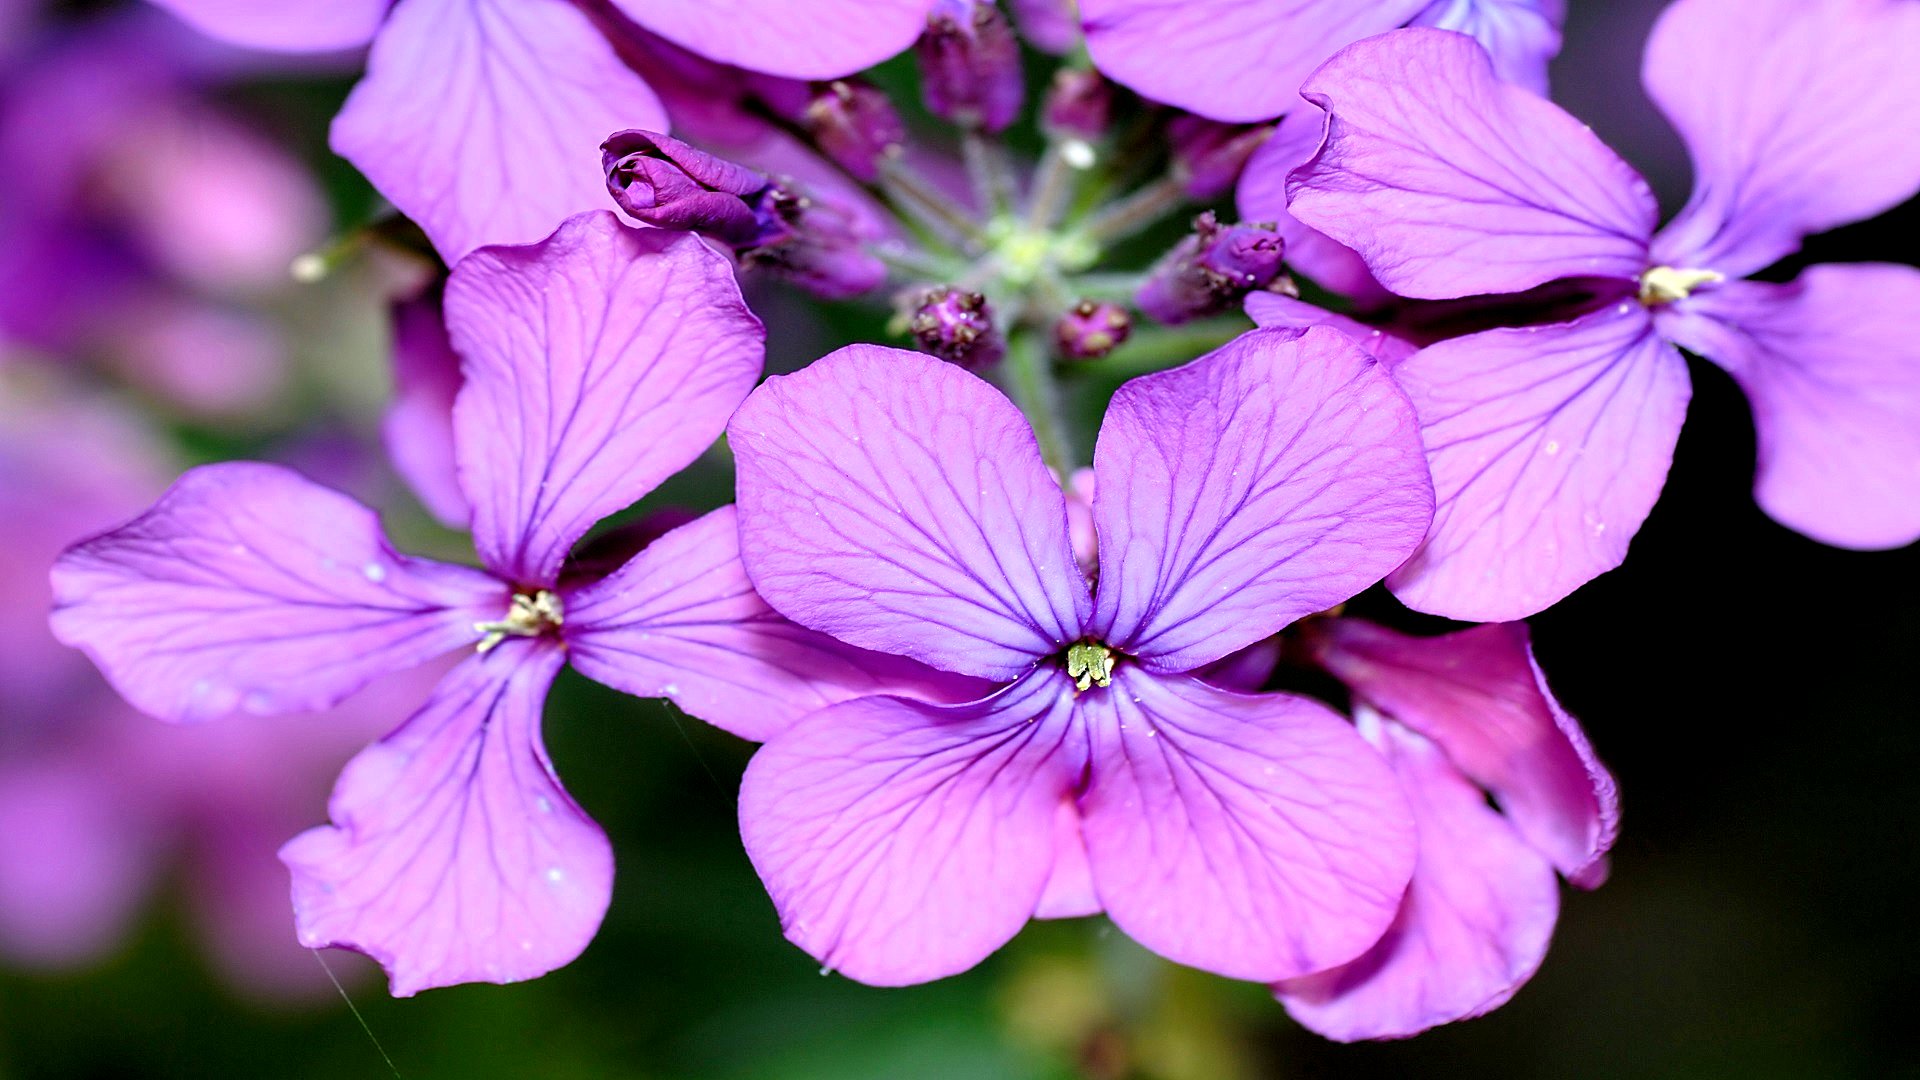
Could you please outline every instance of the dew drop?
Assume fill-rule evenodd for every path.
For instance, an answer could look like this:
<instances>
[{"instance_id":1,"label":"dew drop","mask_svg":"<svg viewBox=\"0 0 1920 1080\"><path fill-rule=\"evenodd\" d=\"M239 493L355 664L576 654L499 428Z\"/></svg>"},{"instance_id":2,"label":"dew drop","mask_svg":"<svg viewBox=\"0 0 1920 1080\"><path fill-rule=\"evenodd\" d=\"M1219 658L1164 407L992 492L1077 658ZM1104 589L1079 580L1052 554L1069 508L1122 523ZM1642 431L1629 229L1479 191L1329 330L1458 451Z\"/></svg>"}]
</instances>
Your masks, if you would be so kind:
<instances>
[{"instance_id":1,"label":"dew drop","mask_svg":"<svg viewBox=\"0 0 1920 1080\"><path fill-rule=\"evenodd\" d=\"M381 583L387 578L387 572L385 567L377 563L368 563L363 569L363 573L367 580L374 583Z\"/></svg>"}]
</instances>

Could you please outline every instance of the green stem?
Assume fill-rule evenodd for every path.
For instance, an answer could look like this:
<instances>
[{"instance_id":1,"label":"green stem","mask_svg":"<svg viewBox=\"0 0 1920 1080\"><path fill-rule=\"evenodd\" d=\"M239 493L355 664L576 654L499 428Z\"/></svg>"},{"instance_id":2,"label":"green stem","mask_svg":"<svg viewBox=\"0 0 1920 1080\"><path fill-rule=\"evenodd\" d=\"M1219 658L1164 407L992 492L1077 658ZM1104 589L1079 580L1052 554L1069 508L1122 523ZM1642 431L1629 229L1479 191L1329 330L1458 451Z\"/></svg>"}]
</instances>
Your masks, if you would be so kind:
<instances>
[{"instance_id":1,"label":"green stem","mask_svg":"<svg viewBox=\"0 0 1920 1080\"><path fill-rule=\"evenodd\" d=\"M1243 316L1222 316L1175 327L1137 327L1126 343L1120 346L1102 365L1110 373L1131 375L1145 373L1183 364L1217 348L1253 328Z\"/></svg>"},{"instance_id":2,"label":"green stem","mask_svg":"<svg viewBox=\"0 0 1920 1080\"><path fill-rule=\"evenodd\" d=\"M1183 181L1168 175L1141 188L1088 218L1081 226L1081 232L1092 242L1103 247L1139 232L1184 206L1186 201Z\"/></svg>"},{"instance_id":3,"label":"green stem","mask_svg":"<svg viewBox=\"0 0 1920 1080\"><path fill-rule=\"evenodd\" d=\"M882 187L895 207L906 212L968 254L978 255L986 249L987 237L975 222L898 157L884 157L880 163Z\"/></svg>"},{"instance_id":4,"label":"green stem","mask_svg":"<svg viewBox=\"0 0 1920 1080\"><path fill-rule=\"evenodd\" d=\"M1015 329L1010 335L1007 354L1002 366L1002 380L1011 398L1027 417L1034 428L1043 459L1064 484L1075 468L1075 460L1060 405L1059 392L1052 375L1050 355L1037 335L1025 329Z\"/></svg>"}]
</instances>

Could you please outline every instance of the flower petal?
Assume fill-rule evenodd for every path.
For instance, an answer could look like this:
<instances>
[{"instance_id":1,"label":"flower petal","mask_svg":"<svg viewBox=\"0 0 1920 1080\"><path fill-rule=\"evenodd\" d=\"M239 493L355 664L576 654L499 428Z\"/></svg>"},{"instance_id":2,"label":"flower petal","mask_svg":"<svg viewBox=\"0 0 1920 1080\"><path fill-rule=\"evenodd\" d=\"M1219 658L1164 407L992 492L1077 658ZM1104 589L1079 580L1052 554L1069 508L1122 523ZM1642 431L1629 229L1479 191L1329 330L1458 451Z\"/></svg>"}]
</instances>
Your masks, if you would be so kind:
<instances>
[{"instance_id":1,"label":"flower petal","mask_svg":"<svg viewBox=\"0 0 1920 1080\"><path fill-rule=\"evenodd\" d=\"M1344 45L1401 25L1427 5L1426 0L1080 0L1086 43L1095 65L1108 76L1147 97L1218 120L1241 123L1271 118L1299 106L1297 90L1316 66Z\"/></svg>"},{"instance_id":2,"label":"flower petal","mask_svg":"<svg viewBox=\"0 0 1920 1080\"><path fill-rule=\"evenodd\" d=\"M1412 411L1386 371L1339 331L1315 327L1301 334L1257 329L1187 366L1135 379L1115 393L1096 446L1094 509L1101 566L1093 631L1158 671L1188 671L1276 632L1294 620L1350 598L1392 571L1418 546L1431 518L1431 493Z\"/></svg>"},{"instance_id":3,"label":"flower petal","mask_svg":"<svg viewBox=\"0 0 1920 1080\"><path fill-rule=\"evenodd\" d=\"M1548 92L1548 66L1563 44L1559 25L1564 17L1564 4L1556 0L1437 0L1412 20L1412 25L1457 31L1472 36L1488 50L1499 77L1544 97Z\"/></svg>"},{"instance_id":4,"label":"flower petal","mask_svg":"<svg viewBox=\"0 0 1920 1080\"><path fill-rule=\"evenodd\" d=\"M571 662L584 675L638 697L667 697L687 713L749 740L766 741L809 712L853 697L892 694L942 701L971 700L989 689L984 683L932 670L905 658L867 652L787 621L754 592L739 557L737 518L729 505L662 536L616 572L566 597L565 606Z\"/></svg>"},{"instance_id":5,"label":"flower petal","mask_svg":"<svg viewBox=\"0 0 1920 1080\"><path fill-rule=\"evenodd\" d=\"M1698 293L1660 316L1663 333L1730 370L1751 401L1758 439L1757 501L1774 519L1824 543L1857 549L1896 548L1920 539L1920 343L1916 343L1912 318L1920 308L1920 270L1889 264L1815 265L1789 286L1741 281Z\"/></svg>"},{"instance_id":6,"label":"flower petal","mask_svg":"<svg viewBox=\"0 0 1920 1080\"><path fill-rule=\"evenodd\" d=\"M1414 875L1394 925L1374 948L1350 964L1276 985L1276 994L1296 1020L1315 1032L1339 1041L1408 1037L1438 1025L1483 1014L1505 1003L1536 971L1549 945L1560 904L1553 868L1519 836L1434 744L1399 726L1362 713L1361 720L1397 774L1418 825L1420 849Z\"/></svg>"},{"instance_id":7,"label":"flower petal","mask_svg":"<svg viewBox=\"0 0 1920 1080\"><path fill-rule=\"evenodd\" d=\"M454 417L460 479L474 510L474 537L483 562L502 576L522 583L553 584L572 545L600 519L631 504L712 445L762 369L765 331L743 302L729 262L692 235L625 227L609 211L576 216L540 245L480 251L456 267L445 290L448 330L466 365Z\"/></svg>"},{"instance_id":8,"label":"flower petal","mask_svg":"<svg viewBox=\"0 0 1920 1080\"><path fill-rule=\"evenodd\" d=\"M466 528L473 513L459 484L454 448L453 409L461 383L461 363L448 338L438 294L401 301L393 306L393 347L394 397L382 420L381 439L394 468L433 516L451 528Z\"/></svg>"},{"instance_id":9,"label":"flower petal","mask_svg":"<svg viewBox=\"0 0 1920 1080\"><path fill-rule=\"evenodd\" d=\"M614 0L615 5L641 26L703 57L752 70L797 79L828 79L845 76L888 59L910 46L925 28L932 0L814 0L800 5L787 0Z\"/></svg>"},{"instance_id":10,"label":"flower petal","mask_svg":"<svg viewBox=\"0 0 1920 1080\"><path fill-rule=\"evenodd\" d=\"M1100 913L1102 909L1093 881L1083 833L1084 823L1073 798L1064 796L1056 808L1054 839L1054 862L1044 890L1034 913L1034 918L1045 919L1079 917Z\"/></svg>"},{"instance_id":11,"label":"flower petal","mask_svg":"<svg viewBox=\"0 0 1920 1080\"><path fill-rule=\"evenodd\" d=\"M1657 205L1645 181L1573 116L1528 91L1500 81L1485 50L1471 38L1445 31L1415 27L1363 41L1340 52L1308 80L1301 93L1331 115L1320 152L1289 181L1290 211L1298 220L1357 251L1383 286L1403 296L1430 299L1517 292L1561 278L1588 276L1635 278L1647 267L1647 244L1657 220Z\"/></svg>"},{"instance_id":12,"label":"flower petal","mask_svg":"<svg viewBox=\"0 0 1920 1080\"><path fill-rule=\"evenodd\" d=\"M893 697L863 698L818 711L756 753L741 784L740 815L745 847L780 913L787 937L831 969L872 985L904 985L951 975L972 967L1012 937L1035 912L1056 860L1056 813L1084 767L1085 748L1070 719L1074 689L1061 670L1050 668L1030 674L993 697L963 706L936 706Z\"/></svg>"},{"instance_id":13,"label":"flower petal","mask_svg":"<svg viewBox=\"0 0 1920 1080\"><path fill-rule=\"evenodd\" d=\"M1319 643L1321 661L1367 704L1438 744L1461 771L1494 794L1520 834L1572 881L1587 888L1597 887L1607 876L1606 856L1619 832L1618 788L1608 770L1599 762L1578 722L1559 705L1534 659L1525 623L1491 624L1436 637L1413 638L1357 619L1332 621Z\"/></svg>"},{"instance_id":14,"label":"flower petal","mask_svg":"<svg viewBox=\"0 0 1920 1080\"><path fill-rule=\"evenodd\" d=\"M265 714L328 708L375 678L475 642L474 622L501 617L509 594L501 583L479 571L400 555L388 544L373 513L355 501L278 466L236 461L189 470L142 518L74 546L55 564L53 630L63 642L85 650L129 703L155 716L172 721L204 720L237 711Z\"/></svg>"},{"instance_id":15,"label":"flower petal","mask_svg":"<svg viewBox=\"0 0 1920 1080\"><path fill-rule=\"evenodd\" d=\"M0 763L0 955L12 966L69 968L100 960L120 942L159 870L167 838L144 791L113 772L107 763L78 754L24 752L15 744ZM115 714L112 722L140 723L139 718Z\"/></svg>"},{"instance_id":16,"label":"flower petal","mask_svg":"<svg viewBox=\"0 0 1920 1080\"><path fill-rule=\"evenodd\" d=\"M611 897L612 851L602 830L565 794L538 735L542 706L565 653L544 640L514 640L465 661L444 680L427 705L396 732L362 751L343 771L328 808L333 824L308 830L282 848L281 857L293 874L293 899L300 943L310 948L343 947L366 953L386 967L395 996L466 982L513 982L542 975L578 957L598 928Z\"/></svg>"},{"instance_id":17,"label":"flower petal","mask_svg":"<svg viewBox=\"0 0 1920 1080\"><path fill-rule=\"evenodd\" d=\"M1693 157L1696 181L1692 200L1654 245L1660 263L1744 276L1794 252L1804 236L1881 213L1920 191L1920 140L1911 139L1913 101L1920 98L1920 7L1898 0L1683 0L1668 6L1649 39L1643 76L1649 92L1679 130Z\"/></svg>"},{"instance_id":18,"label":"flower petal","mask_svg":"<svg viewBox=\"0 0 1920 1080\"><path fill-rule=\"evenodd\" d=\"M1318 326L1330 327L1342 333L1375 359L1390 368L1418 352L1418 345L1382 328L1362 323L1348 316L1335 313L1302 300L1277 293L1260 292L1250 294L1245 301L1245 312L1259 327L1299 331Z\"/></svg>"},{"instance_id":19,"label":"flower petal","mask_svg":"<svg viewBox=\"0 0 1920 1080\"><path fill-rule=\"evenodd\" d=\"M1656 333L1645 309L1627 302L1568 323L1482 332L1429 346L1394 370L1420 415L1438 502L1432 532L1420 551L1388 580L1398 598L1418 610L1474 622L1523 618L1553 604L1587 581L1619 565L1663 486L1691 392L1684 359Z\"/></svg>"},{"instance_id":20,"label":"flower petal","mask_svg":"<svg viewBox=\"0 0 1920 1080\"><path fill-rule=\"evenodd\" d=\"M1042 461L1032 428L1010 401L976 376L921 354L854 344L796 373L771 379L753 393L729 426L730 444L736 454L743 559L758 590L774 608L797 622L863 648L915 658L945 670L1008 682L1079 635L1091 604L1069 540L1064 497Z\"/></svg>"},{"instance_id":21,"label":"flower petal","mask_svg":"<svg viewBox=\"0 0 1920 1080\"><path fill-rule=\"evenodd\" d=\"M1304 101L1280 120L1272 136L1262 143L1247 163L1236 190L1237 206L1244 221L1271 222L1284 240L1284 257L1289 270L1364 306L1382 303L1392 297L1375 279L1358 253L1297 220L1288 209L1287 187L1290 173L1313 160L1325 131L1325 113ZM1264 291L1250 294L1247 302L1283 295Z\"/></svg>"},{"instance_id":22,"label":"flower petal","mask_svg":"<svg viewBox=\"0 0 1920 1080\"><path fill-rule=\"evenodd\" d=\"M1092 749L1089 786L1081 804L1094 881L1111 919L1143 945L1175 961L1236 978L1273 982L1349 962L1370 947L1393 922L1415 861L1415 829L1404 799L1387 765L1344 720L1317 702L1285 694L1239 695L1188 678L1160 676L1122 663L1110 688L1082 694L1076 706L1085 717Z\"/></svg>"},{"instance_id":23,"label":"flower petal","mask_svg":"<svg viewBox=\"0 0 1920 1080\"><path fill-rule=\"evenodd\" d=\"M386 16L390 0L152 0L158 5L208 36L247 48L291 52L322 52L356 48L370 41Z\"/></svg>"},{"instance_id":24,"label":"flower petal","mask_svg":"<svg viewBox=\"0 0 1920 1080\"><path fill-rule=\"evenodd\" d=\"M648 85L624 64L583 12L565 0L401 0L370 52L367 75L355 88L332 126L332 145L426 233L449 264L482 245L536 242L548 236L567 216L606 205L607 196L597 148L608 133L628 127L667 131L667 116Z\"/></svg>"}]
</instances>

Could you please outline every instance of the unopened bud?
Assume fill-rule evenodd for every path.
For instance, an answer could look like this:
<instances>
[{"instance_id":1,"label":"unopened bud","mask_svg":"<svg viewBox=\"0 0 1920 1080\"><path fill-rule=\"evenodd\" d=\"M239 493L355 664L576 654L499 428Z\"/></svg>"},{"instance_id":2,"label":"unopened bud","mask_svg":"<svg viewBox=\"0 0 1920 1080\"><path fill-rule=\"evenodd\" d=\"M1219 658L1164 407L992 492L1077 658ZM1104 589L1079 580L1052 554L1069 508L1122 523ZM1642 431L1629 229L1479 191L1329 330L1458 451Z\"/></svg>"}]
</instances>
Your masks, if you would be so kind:
<instances>
[{"instance_id":1,"label":"unopened bud","mask_svg":"<svg viewBox=\"0 0 1920 1080\"><path fill-rule=\"evenodd\" d=\"M1055 325L1056 342L1061 355L1074 359L1094 359L1104 356L1127 339L1131 329L1132 321L1129 312L1119 304L1082 300L1061 317Z\"/></svg>"},{"instance_id":2,"label":"unopened bud","mask_svg":"<svg viewBox=\"0 0 1920 1080\"><path fill-rule=\"evenodd\" d=\"M662 228L699 232L733 245L752 244L760 230L753 199L768 186L768 179L762 174L707 153L665 135L642 130L628 130L613 135L601 146L609 193L621 209L638 220Z\"/></svg>"},{"instance_id":3,"label":"unopened bud","mask_svg":"<svg viewBox=\"0 0 1920 1080\"><path fill-rule=\"evenodd\" d=\"M1230 309L1252 291L1273 288L1285 291L1289 284L1283 274L1284 241L1271 224L1221 225L1210 211L1195 219L1195 231L1156 264L1135 299L1140 309L1162 323L1176 324Z\"/></svg>"},{"instance_id":4,"label":"unopened bud","mask_svg":"<svg viewBox=\"0 0 1920 1080\"><path fill-rule=\"evenodd\" d=\"M936 0L926 29L916 45L925 103L930 112L948 121L978 127L991 134L1006 129L1019 115L1024 97L1024 82L1019 45L1010 25L991 0Z\"/></svg>"},{"instance_id":5,"label":"unopened bud","mask_svg":"<svg viewBox=\"0 0 1920 1080\"><path fill-rule=\"evenodd\" d=\"M1212 201L1232 189L1251 156L1275 132L1274 124L1230 125L1190 115L1182 115L1171 121L1167 129L1175 165L1189 199L1199 202Z\"/></svg>"},{"instance_id":6,"label":"unopened bud","mask_svg":"<svg viewBox=\"0 0 1920 1080\"><path fill-rule=\"evenodd\" d=\"M986 299L980 293L939 286L924 293L908 327L923 350L969 370L979 370L997 363L1005 354L1005 342L995 325Z\"/></svg>"},{"instance_id":7,"label":"unopened bud","mask_svg":"<svg viewBox=\"0 0 1920 1080\"><path fill-rule=\"evenodd\" d=\"M905 141L905 130L902 120L885 94L871 85L858 80L843 79L820 85L806 107L805 122L821 152L856 178L869 183L878 179L878 161Z\"/></svg>"},{"instance_id":8,"label":"unopened bud","mask_svg":"<svg viewBox=\"0 0 1920 1080\"><path fill-rule=\"evenodd\" d=\"M867 248L850 211L836 200L799 189L787 180L770 185L757 199L758 227L756 242L738 252L743 268L769 270L810 292L827 299L848 299L882 285L888 272L884 263Z\"/></svg>"},{"instance_id":9,"label":"unopened bud","mask_svg":"<svg viewBox=\"0 0 1920 1080\"><path fill-rule=\"evenodd\" d=\"M1110 121L1113 97L1112 86L1096 71L1089 69L1062 68L1056 74L1042 107L1042 125L1049 133L1095 141L1104 134Z\"/></svg>"}]
</instances>

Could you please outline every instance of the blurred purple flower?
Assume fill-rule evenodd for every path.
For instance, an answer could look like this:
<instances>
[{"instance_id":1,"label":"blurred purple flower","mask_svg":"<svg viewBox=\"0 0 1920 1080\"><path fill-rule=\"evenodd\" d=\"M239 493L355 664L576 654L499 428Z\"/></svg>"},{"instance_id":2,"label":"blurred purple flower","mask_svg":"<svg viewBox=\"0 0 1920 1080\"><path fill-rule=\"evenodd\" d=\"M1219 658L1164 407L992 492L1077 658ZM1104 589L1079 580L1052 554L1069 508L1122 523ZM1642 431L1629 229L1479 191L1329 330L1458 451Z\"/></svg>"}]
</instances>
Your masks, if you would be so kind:
<instances>
[{"instance_id":1,"label":"blurred purple flower","mask_svg":"<svg viewBox=\"0 0 1920 1080\"><path fill-rule=\"evenodd\" d=\"M1352 689L1360 731L1385 755L1408 797L1421 843L1414 874L1394 925L1368 953L1343 966L1279 984L1275 990L1295 1018L1319 1033L1342 1041L1403 1037L1498 1008L1532 976L1545 954L1559 910L1555 870L1583 889L1602 884L1619 821L1617 788L1575 720L1555 701L1532 655L1525 624L1486 625L1433 638L1412 638L1363 621L1339 618L1312 629L1320 662Z\"/></svg>"},{"instance_id":2,"label":"blurred purple flower","mask_svg":"<svg viewBox=\"0 0 1920 1080\"><path fill-rule=\"evenodd\" d=\"M1093 62L1105 75L1145 96L1216 120L1241 123L1270 119L1300 108L1298 88L1322 61L1352 42L1404 25L1430 25L1475 34L1497 53L1502 73L1544 90L1546 62L1559 51L1563 0L1080 0L1083 26Z\"/></svg>"},{"instance_id":3,"label":"blurred purple flower","mask_svg":"<svg viewBox=\"0 0 1920 1080\"><path fill-rule=\"evenodd\" d=\"M547 236L566 216L601 206L603 178L592 166L593 150L610 132L633 127L669 131L668 115L650 82L629 65L615 39L629 34L656 35L709 60L791 78L820 79L843 76L904 50L922 30L931 0L825 0L800 6L778 0L733 0L721 9L700 0L610 0L610 4L549 0L404 0L388 10L387 0L290 0L269 7L223 0L154 0L215 37L260 48L318 52L371 44L367 72L333 125L332 144L407 216L419 223L449 263L482 244L535 242Z\"/></svg>"},{"instance_id":4,"label":"blurred purple flower","mask_svg":"<svg viewBox=\"0 0 1920 1080\"><path fill-rule=\"evenodd\" d=\"M442 680L424 709L346 766L329 805L334 825L308 831L285 846L301 943L359 949L383 963L397 995L457 982L529 979L572 960L593 936L610 898L612 852L605 836L558 784L539 737L540 707L562 664L636 696L668 697L690 713L749 738L765 738L802 713L845 697L920 686L917 666L864 655L778 619L753 592L737 559L733 510L726 507L665 535L608 575L569 566L569 550L593 526L692 461L711 443L761 370L763 331L741 301L728 261L691 235L627 228L606 212L574 217L544 244L479 251L456 267L445 291L446 321L466 374L453 416L457 468L483 570L396 554L366 507L281 467L224 463L191 470L142 518L71 548L55 567L55 632L86 651L131 704L173 722L326 708L375 679L464 647L480 647Z\"/></svg>"},{"instance_id":5,"label":"blurred purple flower","mask_svg":"<svg viewBox=\"0 0 1920 1080\"><path fill-rule=\"evenodd\" d=\"M1090 589L1070 541L1068 507L1021 413L977 376L909 352L856 344L757 389L728 428L738 462L742 556L761 595L791 619L849 643L999 684L991 695L959 706L874 696L813 712L754 757L740 791L743 839L792 940L831 968L873 985L914 983L967 970L1013 936L1028 919L1106 912L1131 936L1169 958L1239 978L1276 981L1349 961L1372 945L1391 921L1413 864L1414 835L1396 786L1379 757L1334 713L1303 697L1230 693L1188 674L1368 586L1418 545L1431 509L1410 410L1386 374L1337 333L1256 331L1183 368L1135 379L1114 396L1095 453L1098 590Z\"/></svg>"},{"instance_id":6,"label":"blurred purple flower","mask_svg":"<svg viewBox=\"0 0 1920 1080\"><path fill-rule=\"evenodd\" d=\"M1568 279L1610 279L1625 298L1563 323L1479 332L1430 346L1395 370L1421 414L1439 501L1432 537L1389 584L1412 607L1463 619L1512 619L1540 610L1619 563L1663 486L1691 390L1680 344L1727 368L1751 400L1760 445L1755 497L1774 519L1824 542L1855 548L1897 547L1920 537L1920 351L1907 324L1920 302L1920 270L1883 264L1814 267L1788 286L1737 280L1796 252L1803 236L1880 213L1920 190L1920 144L1901 135L1920 86L1920 5L1884 0L1679 0L1662 18L1647 49L1645 81L1692 149L1698 177L1693 201L1656 235L1658 209L1645 182L1578 121L1543 99L1497 79L1486 52L1465 36L1424 29L1404 30L1349 47L1313 77L1304 91L1330 114L1325 146L1289 183L1294 216L1358 252L1381 283L1402 296L1432 299L1516 293Z\"/></svg>"}]
</instances>

